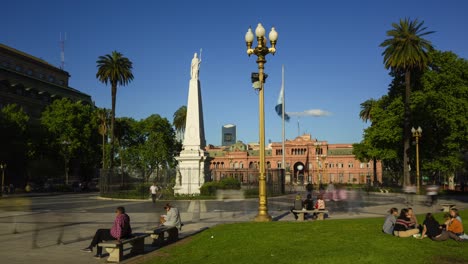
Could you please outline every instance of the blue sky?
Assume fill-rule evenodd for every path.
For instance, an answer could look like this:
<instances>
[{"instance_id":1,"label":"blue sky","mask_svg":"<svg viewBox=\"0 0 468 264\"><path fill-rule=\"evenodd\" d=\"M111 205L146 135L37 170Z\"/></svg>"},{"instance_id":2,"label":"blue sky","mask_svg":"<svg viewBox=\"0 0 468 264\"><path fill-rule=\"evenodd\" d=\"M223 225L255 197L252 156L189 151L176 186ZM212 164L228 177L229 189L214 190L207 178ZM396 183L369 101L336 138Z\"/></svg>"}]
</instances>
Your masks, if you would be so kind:
<instances>
[{"instance_id":1,"label":"blue sky","mask_svg":"<svg viewBox=\"0 0 468 264\"><path fill-rule=\"evenodd\" d=\"M400 1L260 1L212 1L131 1L111 0L88 1L15 0L2 3L2 25L0 29L0 42L43 59L56 66L60 65L59 35L67 34L65 45L65 70L71 74L70 86L91 95L97 106L110 108L110 89L95 79L97 58L116 50L122 53L134 63L134 81L127 86L118 88L116 112L118 117L126 116L141 119L156 113L172 121L174 112L182 105L186 105L190 75L190 63L194 53L203 49L200 77L203 101L206 139L208 144L220 145L221 139L221 126L230 123L237 125L237 137L244 142L258 142L258 96L251 86L250 74L257 71L256 56L247 57L244 36L249 26L256 27L257 23L262 23L268 32L273 25L279 34L276 56L268 55L265 70L268 75L265 90L265 120L266 141L281 142L281 120L274 111L281 85L281 65L285 66L285 90L286 112L300 112L312 109L320 109L330 112L329 116L317 117L305 116L292 118L286 125L286 138L291 139L302 133L310 133L315 138L333 143L352 143L360 141L366 124L359 119L360 103L370 98L378 98L386 93L390 80L381 55L383 49L379 47L392 23L406 17L423 20L428 28L437 32L427 37L438 50L455 52L459 57L468 58L468 15L468 1Z\"/></svg>"}]
</instances>

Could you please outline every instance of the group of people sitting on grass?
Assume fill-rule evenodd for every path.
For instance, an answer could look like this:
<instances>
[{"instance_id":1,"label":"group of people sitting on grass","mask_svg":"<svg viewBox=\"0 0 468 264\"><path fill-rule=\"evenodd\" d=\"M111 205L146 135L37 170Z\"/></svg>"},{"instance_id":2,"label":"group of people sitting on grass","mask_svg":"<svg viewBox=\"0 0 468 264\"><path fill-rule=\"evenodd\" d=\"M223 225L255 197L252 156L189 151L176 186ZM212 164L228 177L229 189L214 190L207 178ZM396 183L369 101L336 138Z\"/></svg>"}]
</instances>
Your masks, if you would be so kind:
<instances>
[{"instance_id":1,"label":"group of people sitting on grass","mask_svg":"<svg viewBox=\"0 0 468 264\"><path fill-rule=\"evenodd\" d=\"M456 208L450 209L450 212L444 215L445 220L444 224L440 224L434 217L433 213L427 213L424 221L420 226L412 208L403 208L398 215L398 208L390 208L389 214L386 218L382 228L382 233L390 234L399 237L414 237L420 239L427 237L435 241L444 241L450 238L456 241L462 242L463 241L468 242L468 235L464 234L464 231L461 218Z\"/></svg>"}]
</instances>

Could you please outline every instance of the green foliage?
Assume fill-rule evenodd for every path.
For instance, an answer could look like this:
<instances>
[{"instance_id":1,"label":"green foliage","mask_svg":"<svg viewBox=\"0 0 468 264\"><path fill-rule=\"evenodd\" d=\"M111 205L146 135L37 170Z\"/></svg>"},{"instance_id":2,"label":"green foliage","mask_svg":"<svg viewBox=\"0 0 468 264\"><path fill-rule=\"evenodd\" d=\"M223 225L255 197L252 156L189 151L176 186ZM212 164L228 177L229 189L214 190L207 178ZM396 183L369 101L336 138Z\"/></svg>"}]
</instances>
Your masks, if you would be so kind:
<instances>
[{"instance_id":1,"label":"green foliage","mask_svg":"<svg viewBox=\"0 0 468 264\"><path fill-rule=\"evenodd\" d=\"M62 156L66 167L70 160L76 158L84 165L88 167L97 167L99 149L97 143L99 139L98 128L98 122L91 106L82 104L81 102L73 102L65 98L64 99L56 100L46 108L41 117L41 123L44 128L48 132L48 136L45 140L49 146L49 149L55 149ZM67 167L65 169L67 174Z\"/></svg>"},{"instance_id":2,"label":"green foliage","mask_svg":"<svg viewBox=\"0 0 468 264\"><path fill-rule=\"evenodd\" d=\"M229 190L227 189L234 190L238 190L242 187L240 181L232 177L228 177L223 179L222 179L218 182L205 182L200 189L200 190L201 195L208 196L212 196L216 195L216 191L219 189L224 190Z\"/></svg>"},{"instance_id":3,"label":"green foliage","mask_svg":"<svg viewBox=\"0 0 468 264\"><path fill-rule=\"evenodd\" d=\"M463 154L468 151L468 118L466 114L468 110L468 61L460 58L451 52L434 51L429 54L432 59L428 69L419 73L411 97L411 106L412 126L416 127L420 126L423 130L419 143L420 164L421 170L432 176L441 172L447 176L456 171L462 171L467 162L463 160ZM402 88L401 78L396 75L390 87L389 94L378 99L371 109L372 123L364 132L364 139L361 143L378 158L384 161L386 168L396 172L401 172L403 165L402 153L404 104L404 96L393 92ZM411 168L415 168L415 148L411 147L409 152ZM396 182L399 174L390 174Z\"/></svg>"},{"instance_id":4,"label":"green foliage","mask_svg":"<svg viewBox=\"0 0 468 264\"><path fill-rule=\"evenodd\" d=\"M162 264L180 263L315 263L339 264L344 263L377 263L388 264L408 262L409 256L413 264L440 264L467 263L466 243L461 243L451 240L443 242L434 242L427 238L421 240L412 238L400 238L384 234L380 231L385 218L377 218L336 220L296 222L277 222L261 223L251 222L231 224L222 224L208 229L187 239L183 243L179 243L175 246L161 248L147 264L154 263ZM467 219L468 215L466 210L461 212L462 218ZM442 214L438 213L435 218L442 222ZM421 223L422 216L418 216ZM285 234L286 238L278 234ZM468 226L465 222L465 231Z\"/></svg>"},{"instance_id":5,"label":"green foliage","mask_svg":"<svg viewBox=\"0 0 468 264\"><path fill-rule=\"evenodd\" d=\"M32 144L31 133L30 127L28 126L29 118L22 108L15 104L7 105L0 109L0 131L1 135L0 140L0 162L7 164L7 169L5 179L6 182L14 182L17 180L9 177L10 172L14 172L18 176L26 174L26 169L29 157L31 157L34 152L34 148Z\"/></svg>"},{"instance_id":6,"label":"green foliage","mask_svg":"<svg viewBox=\"0 0 468 264\"><path fill-rule=\"evenodd\" d=\"M200 190L200 194L206 196L212 196L216 195L216 192L218 188L218 183L216 182L206 182L201 186Z\"/></svg>"},{"instance_id":7,"label":"green foliage","mask_svg":"<svg viewBox=\"0 0 468 264\"><path fill-rule=\"evenodd\" d=\"M219 189L229 189L238 190L241 188L241 184L239 180L235 178L231 177L227 177L222 179L218 182L218 185Z\"/></svg>"}]
</instances>

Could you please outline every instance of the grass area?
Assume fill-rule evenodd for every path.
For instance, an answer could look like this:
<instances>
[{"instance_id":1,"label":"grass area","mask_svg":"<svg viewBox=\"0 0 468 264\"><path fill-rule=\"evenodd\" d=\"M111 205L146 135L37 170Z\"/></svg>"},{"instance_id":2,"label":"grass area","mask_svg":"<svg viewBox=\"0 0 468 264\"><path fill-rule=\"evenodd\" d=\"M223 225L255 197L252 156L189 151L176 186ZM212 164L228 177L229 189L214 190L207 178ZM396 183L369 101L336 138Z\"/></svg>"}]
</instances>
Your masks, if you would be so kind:
<instances>
[{"instance_id":1,"label":"grass area","mask_svg":"<svg viewBox=\"0 0 468 264\"><path fill-rule=\"evenodd\" d=\"M413 264L449 264L468 263L468 242L458 242L451 240L440 242L436 242L429 239L401 238L383 234L381 228L384 218L369 218L367 219L333 220L300 222L280 222L260 223L250 222L244 223L219 225L170 246L157 250L155 257L146 263L202 263L206 264L215 263L323 263L329 264L356 263L400 263L407 262ZM464 226L467 231L468 211L461 211L462 218L466 219ZM438 213L435 218L442 223L442 214ZM421 223L425 216L421 215L417 217Z\"/></svg>"}]
</instances>

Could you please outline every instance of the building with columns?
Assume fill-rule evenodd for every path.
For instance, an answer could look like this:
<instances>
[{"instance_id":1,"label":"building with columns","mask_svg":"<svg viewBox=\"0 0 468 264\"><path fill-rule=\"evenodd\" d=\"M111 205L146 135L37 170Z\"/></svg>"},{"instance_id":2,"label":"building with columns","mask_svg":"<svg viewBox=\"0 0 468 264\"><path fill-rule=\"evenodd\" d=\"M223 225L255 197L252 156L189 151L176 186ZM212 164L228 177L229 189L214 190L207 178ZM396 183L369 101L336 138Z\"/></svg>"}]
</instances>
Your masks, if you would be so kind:
<instances>
[{"instance_id":1,"label":"building with columns","mask_svg":"<svg viewBox=\"0 0 468 264\"><path fill-rule=\"evenodd\" d=\"M305 134L294 139L285 141L285 160L286 176L285 180L286 184L291 183L307 184L308 183L316 184L325 183L364 184L375 181L373 180L374 165L373 161L366 162L362 162L356 159L352 153L353 149L352 144L330 144L326 141L321 141L312 138L310 134ZM216 147L209 144L206 148L210 158L210 170L212 179L215 180L228 176L235 177L245 183L255 181L258 175L259 159L259 148L258 144L247 144L240 141L228 147ZM274 171L282 168L282 142L275 142L269 144L266 149L265 154L266 169ZM376 161L377 181L382 183L382 165L380 161Z\"/></svg>"}]
</instances>

